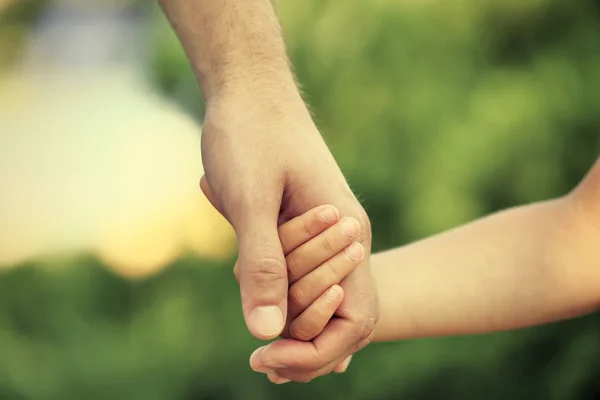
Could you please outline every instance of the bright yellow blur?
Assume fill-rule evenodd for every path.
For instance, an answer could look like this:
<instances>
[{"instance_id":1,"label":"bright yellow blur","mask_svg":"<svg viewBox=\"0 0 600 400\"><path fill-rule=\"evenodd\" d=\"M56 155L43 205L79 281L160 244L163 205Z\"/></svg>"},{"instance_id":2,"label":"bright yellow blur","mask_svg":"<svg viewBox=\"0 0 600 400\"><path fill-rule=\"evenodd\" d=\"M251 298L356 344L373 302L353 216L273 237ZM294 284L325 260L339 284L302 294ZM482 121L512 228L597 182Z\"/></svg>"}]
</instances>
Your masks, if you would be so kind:
<instances>
[{"instance_id":1,"label":"bright yellow blur","mask_svg":"<svg viewBox=\"0 0 600 400\"><path fill-rule=\"evenodd\" d=\"M200 127L167 102L156 98L129 70L103 69L64 73L57 70L34 71L20 70L5 72L0 79L0 266L7 267L30 259L68 253L94 252L114 270L128 276L144 276L159 270L189 251L204 257L228 257L234 249L234 235L226 222L212 207L200 192L198 182L202 173L199 141Z\"/></svg>"}]
</instances>

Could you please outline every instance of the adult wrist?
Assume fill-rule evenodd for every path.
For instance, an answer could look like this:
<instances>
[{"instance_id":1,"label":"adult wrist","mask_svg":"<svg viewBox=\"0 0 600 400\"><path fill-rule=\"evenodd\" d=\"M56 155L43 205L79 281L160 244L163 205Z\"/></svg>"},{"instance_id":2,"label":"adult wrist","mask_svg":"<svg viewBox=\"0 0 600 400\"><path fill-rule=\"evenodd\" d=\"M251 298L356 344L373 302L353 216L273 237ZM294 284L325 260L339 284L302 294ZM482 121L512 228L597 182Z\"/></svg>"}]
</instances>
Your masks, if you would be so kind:
<instances>
[{"instance_id":1,"label":"adult wrist","mask_svg":"<svg viewBox=\"0 0 600 400\"><path fill-rule=\"evenodd\" d=\"M257 67L244 69L238 67L226 72L211 74L202 73L198 71L197 74L205 104L229 102L239 99L266 102L270 99L280 104L306 108L302 99L297 85L291 73L270 71L266 71Z\"/></svg>"},{"instance_id":2,"label":"adult wrist","mask_svg":"<svg viewBox=\"0 0 600 400\"><path fill-rule=\"evenodd\" d=\"M235 116L231 113L240 113L245 114L242 118L248 118L248 113L252 113L252 119L261 121L267 125L281 122L289 125L287 130L305 129L317 130L309 111L295 85L291 86L282 84L273 85L272 82L263 82L257 80L253 82L241 82L229 85L218 90L205 97L205 102L208 116L217 120L229 120Z\"/></svg>"}]
</instances>

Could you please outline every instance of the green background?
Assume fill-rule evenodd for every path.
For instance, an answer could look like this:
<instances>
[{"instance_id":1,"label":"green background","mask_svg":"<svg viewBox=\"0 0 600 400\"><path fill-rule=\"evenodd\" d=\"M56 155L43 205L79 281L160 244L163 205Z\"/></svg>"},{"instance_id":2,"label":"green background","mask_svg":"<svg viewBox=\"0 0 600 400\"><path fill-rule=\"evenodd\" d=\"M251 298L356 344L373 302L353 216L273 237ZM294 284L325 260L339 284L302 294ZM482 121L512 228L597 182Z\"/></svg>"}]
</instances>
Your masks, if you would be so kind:
<instances>
[{"instance_id":1,"label":"green background","mask_svg":"<svg viewBox=\"0 0 600 400\"><path fill-rule=\"evenodd\" d=\"M399 246L503 208L565 194L577 184L600 153L600 2L589 0L422 1L306 0L282 2L278 6L295 71L321 130L351 184L365 205L373 224L374 250ZM38 262L2 274L0 281L0 399L276 399L280 398L429 399L590 399L600 395L600 316L595 315L572 321L516 332L469 337L416 340L389 344L373 344L356 355L346 374L328 376L307 384L274 385L248 368L248 356L261 343L251 337L243 325L237 285L231 274L231 261L216 265L201 259L183 259L161 274L136 283L116 277L91 258L83 257L67 262L78 268L59 268ZM158 9L151 14L153 53L152 77L155 87L201 121L203 109L197 85L176 39ZM45 1L25 1L0 15L0 45L13 55Z\"/></svg>"}]
</instances>

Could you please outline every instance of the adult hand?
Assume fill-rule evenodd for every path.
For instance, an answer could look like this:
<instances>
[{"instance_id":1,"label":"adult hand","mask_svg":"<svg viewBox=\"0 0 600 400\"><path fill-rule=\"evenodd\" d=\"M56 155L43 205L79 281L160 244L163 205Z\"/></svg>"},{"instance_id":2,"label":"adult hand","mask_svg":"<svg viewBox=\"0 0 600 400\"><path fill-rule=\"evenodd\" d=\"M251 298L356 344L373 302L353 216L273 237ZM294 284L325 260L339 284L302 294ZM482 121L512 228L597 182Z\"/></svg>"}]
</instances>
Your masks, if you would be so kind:
<instances>
[{"instance_id":1,"label":"adult hand","mask_svg":"<svg viewBox=\"0 0 600 400\"><path fill-rule=\"evenodd\" d=\"M347 362L347 358L369 342L378 314L377 297L369 267L371 235L368 217L347 184L344 177L299 97L282 95L276 102L243 91L220 98L208 104L202 138L202 151L206 180L202 183L206 192L211 191L211 201L232 225L237 235L239 244L239 257L238 261L243 313L248 328L253 335L262 339L273 339L283 332L288 308L288 290L287 269L277 230L278 225L319 205L334 204L343 216L353 216L361 225L361 240L367 252L366 261L341 283L346 295L334 318L321 335L311 342L283 339L257 350L252 357L251 364L254 369L275 374L281 377L304 382L332 371L336 367L339 372ZM290 298L290 307L294 307L295 298Z\"/></svg>"},{"instance_id":2,"label":"adult hand","mask_svg":"<svg viewBox=\"0 0 600 400\"><path fill-rule=\"evenodd\" d=\"M271 0L158 0L180 40L198 79L206 105L206 116L203 127L202 150L207 184L214 195L214 204L232 224L238 237L240 282L244 317L250 332L258 338L269 339L277 337L283 330L288 306L286 265L277 230L277 225L318 205L329 204L336 206L342 215L355 218L360 222L362 242L367 254L364 263L345 279L342 285L345 296L336 316L317 339L311 342L281 340L254 354L253 366L275 368L275 364L288 367L280 376L302 381L327 373L348 356L369 341L378 314L377 299L369 266L371 237L368 218L348 186L340 170L312 121L299 93L291 72L279 23Z\"/></svg>"}]
</instances>

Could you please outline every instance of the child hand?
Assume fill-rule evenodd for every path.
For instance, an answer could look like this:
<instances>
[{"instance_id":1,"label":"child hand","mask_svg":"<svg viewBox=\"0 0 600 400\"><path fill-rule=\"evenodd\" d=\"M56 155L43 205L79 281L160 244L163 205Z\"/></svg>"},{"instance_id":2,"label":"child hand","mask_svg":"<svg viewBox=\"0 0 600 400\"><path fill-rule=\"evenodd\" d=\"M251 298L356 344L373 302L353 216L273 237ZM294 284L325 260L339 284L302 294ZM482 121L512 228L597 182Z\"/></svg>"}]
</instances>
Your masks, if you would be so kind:
<instances>
[{"instance_id":1,"label":"child hand","mask_svg":"<svg viewBox=\"0 0 600 400\"><path fill-rule=\"evenodd\" d=\"M313 209L279 227L279 236L286 259L290 287L288 293L288 310L287 325L282 336L306 341L311 340L321 333L343 300L343 290L338 284L357 267L364 256L365 252L361 244L353 241L360 232L359 222L352 218L339 219L338 211L333 206L324 206ZM340 373L345 372L351 360L350 356L334 368L334 372ZM274 373L269 373L268 377L271 382L278 384L290 382Z\"/></svg>"},{"instance_id":2,"label":"child hand","mask_svg":"<svg viewBox=\"0 0 600 400\"><path fill-rule=\"evenodd\" d=\"M305 341L312 340L321 333L343 300L343 290L339 285L360 263L365 254L363 246L354 240L360 233L360 224L353 218L339 218L338 210L328 205L315 208L279 227L279 236L286 259L289 286L287 325L282 336Z\"/></svg>"}]
</instances>

